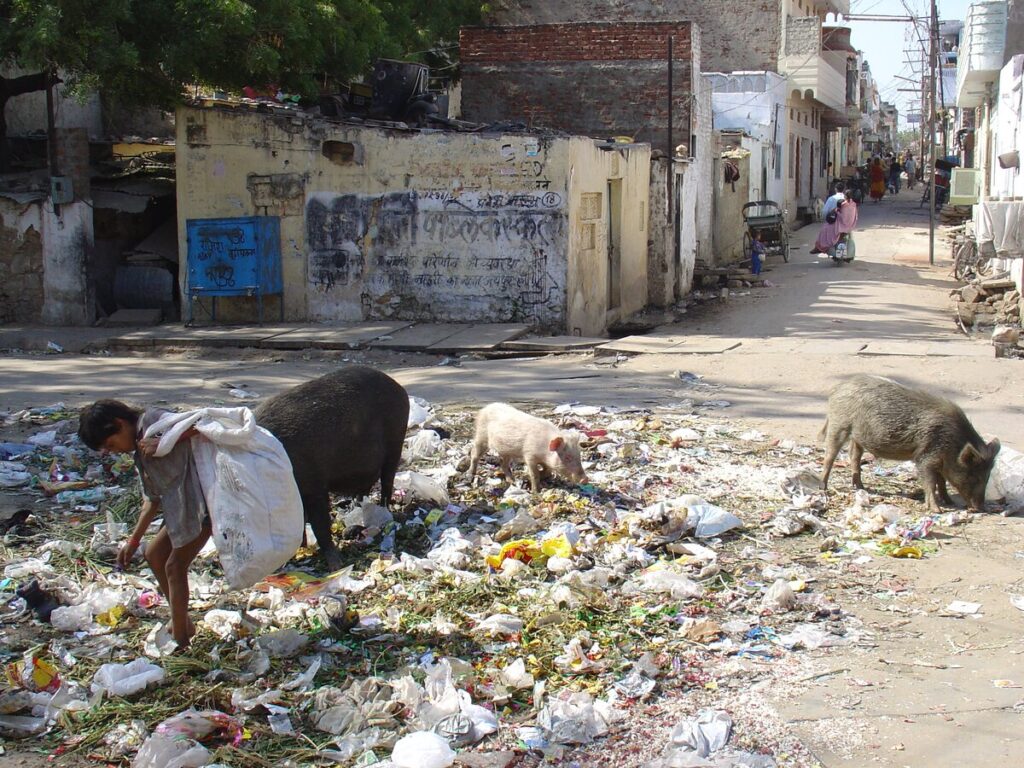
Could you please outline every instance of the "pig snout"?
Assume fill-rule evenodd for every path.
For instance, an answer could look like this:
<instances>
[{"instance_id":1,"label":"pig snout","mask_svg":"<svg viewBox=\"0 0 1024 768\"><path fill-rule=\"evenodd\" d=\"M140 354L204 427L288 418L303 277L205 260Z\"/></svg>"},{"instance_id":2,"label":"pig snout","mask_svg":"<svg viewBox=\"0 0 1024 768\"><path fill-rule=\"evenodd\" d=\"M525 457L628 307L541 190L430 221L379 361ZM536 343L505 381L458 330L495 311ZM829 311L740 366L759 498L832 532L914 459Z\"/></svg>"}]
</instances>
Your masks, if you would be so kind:
<instances>
[{"instance_id":1,"label":"pig snout","mask_svg":"<svg viewBox=\"0 0 1024 768\"><path fill-rule=\"evenodd\" d=\"M568 435L559 435L551 440L549 447L555 454L557 463L557 469L560 474L575 483L587 483L587 477L582 465L578 437L574 434Z\"/></svg>"}]
</instances>

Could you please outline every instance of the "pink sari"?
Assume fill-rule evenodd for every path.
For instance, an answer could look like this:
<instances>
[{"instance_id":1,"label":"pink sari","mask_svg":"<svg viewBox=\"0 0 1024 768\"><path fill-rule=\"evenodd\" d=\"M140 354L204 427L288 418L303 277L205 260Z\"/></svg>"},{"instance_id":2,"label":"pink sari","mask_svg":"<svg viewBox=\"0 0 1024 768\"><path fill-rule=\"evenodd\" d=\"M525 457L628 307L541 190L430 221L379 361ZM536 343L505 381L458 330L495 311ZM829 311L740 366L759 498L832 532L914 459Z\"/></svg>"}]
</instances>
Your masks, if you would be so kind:
<instances>
[{"instance_id":1,"label":"pink sari","mask_svg":"<svg viewBox=\"0 0 1024 768\"><path fill-rule=\"evenodd\" d=\"M824 222L815 242L815 248L818 252L825 253L839 241L840 235L851 232L855 229L858 219L857 205L853 200L848 200L838 208L835 223Z\"/></svg>"}]
</instances>

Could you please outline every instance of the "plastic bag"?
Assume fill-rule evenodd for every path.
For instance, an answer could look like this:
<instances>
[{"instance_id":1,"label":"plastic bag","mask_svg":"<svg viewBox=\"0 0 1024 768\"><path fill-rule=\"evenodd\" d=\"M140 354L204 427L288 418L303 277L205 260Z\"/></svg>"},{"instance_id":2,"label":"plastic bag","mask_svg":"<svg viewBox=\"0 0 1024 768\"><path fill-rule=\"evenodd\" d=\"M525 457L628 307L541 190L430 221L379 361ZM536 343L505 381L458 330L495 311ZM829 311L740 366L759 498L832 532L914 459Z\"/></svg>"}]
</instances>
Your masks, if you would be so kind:
<instances>
[{"instance_id":1,"label":"plastic bag","mask_svg":"<svg viewBox=\"0 0 1024 768\"><path fill-rule=\"evenodd\" d=\"M51 615L51 625L59 631L72 632L87 630L93 626L92 612L88 604L84 603L76 606L62 606L54 609Z\"/></svg>"},{"instance_id":2,"label":"plastic bag","mask_svg":"<svg viewBox=\"0 0 1024 768\"><path fill-rule=\"evenodd\" d=\"M1003 445L997 456L985 493L986 500L991 501L1005 500L1008 507L1013 508L1024 507L1024 454Z\"/></svg>"},{"instance_id":3,"label":"plastic bag","mask_svg":"<svg viewBox=\"0 0 1024 768\"><path fill-rule=\"evenodd\" d=\"M422 430L406 440L406 454L405 459L408 461L415 461L421 459L429 458L437 454L441 447L441 437L435 430Z\"/></svg>"},{"instance_id":4,"label":"plastic bag","mask_svg":"<svg viewBox=\"0 0 1024 768\"><path fill-rule=\"evenodd\" d=\"M420 731L404 736L396 742L392 752L391 759L398 768L447 768L453 764L456 754L450 747L445 739L436 733L425 731Z\"/></svg>"},{"instance_id":5,"label":"plastic bag","mask_svg":"<svg viewBox=\"0 0 1024 768\"><path fill-rule=\"evenodd\" d=\"M160 436L156 456L166 456L185 431L193 426L206 440L192 440L193 453L212 522L213 536L227 580L234 589L249 587L284 565L300 546L304 528L302 503L288 456L282 444L267 430L257 425L252 411L247 408L205 408L183 414L169 414L146 430L146 437Z\"/></svg>"},{"instance_id":6,"label":"plastic bag","mask_svg":"<svg viewBox=\"0 0 1024 768\"><path fill-rule=\"evenodd\" d=\"M677 749L695 752L703 758L725 747L731 737L732 719L726 712L705 709L700 711L695 718L688 719L678 724L671 734L671 744Z\"/></svg>"},{"instance_id":7,"label":"plastic bag","mask_svg":"<svg viewBox=\"0 0 1024 768\"><path fill-rule=\"evenodd\" d=\"M165 672L162 668L140 658L126 664L110 663L102 665L95 674L92 682L91 689L94 694L100 693L109 696L127 697L140 692L151 686L161 684L165 677Z\"/></svg>"},{"instance_id":8,"label":"plastic bag","mask_svg":"<svg viewBox=\"0 0 1024 768\"><path fill-rule=\"evenodd\" d=\"M410 497L434 503L443 508L450 504L450 498L444 488L431 478L423 474L410 471L396 473L394 486L396 490L406 491Z\"/></svg>"},{"instance_id":9,"label":"plastic bag","mask_svg":"<svg viewBox=\"0 0 1024 768\"><path fill-rule=\"evenodd\" d=\"M701 504L688 505L687 525L695 528L694 535L698 538L711 538L737 527L742 527L743 523L738 517L717 506L705 502Z\"/></svg>"},{"instance_id":10,"label":"plastic bag","mask_svg":"<svg viewBox=\"0 0 1024 768\"><path fill-rule=\"evenodd\" d=\"M188 739L181 739L169 735L157 733L146 739L132 763L132 768L200 768L209 764L212 759L211 753L204 747Z\"/></svg>"}]
</instances>

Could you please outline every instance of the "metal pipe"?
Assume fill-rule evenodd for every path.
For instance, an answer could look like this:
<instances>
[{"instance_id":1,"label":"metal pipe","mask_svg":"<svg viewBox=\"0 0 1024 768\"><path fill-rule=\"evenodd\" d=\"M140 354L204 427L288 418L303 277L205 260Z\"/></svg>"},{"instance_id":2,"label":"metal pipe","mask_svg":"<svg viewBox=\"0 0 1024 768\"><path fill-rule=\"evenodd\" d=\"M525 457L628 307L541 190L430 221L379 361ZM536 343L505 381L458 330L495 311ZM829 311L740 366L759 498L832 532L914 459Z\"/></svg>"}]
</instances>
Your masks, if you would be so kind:
<instances>
[{"instance_id":1,"label":"metal pipe","mask_svg":"<svg viewBox=\"0 0 1024 768\"><path fill-rule=\"evenodd\" d=\"M673 72L673 48L674 40L673 36L669 34L667 59L668 71L667 85L668 101L667 152L668 165L667 170L667 199L669 212L672 216L674 199L673 189L674 185L674 158L675 152L673 144L673 99L674 95Z\"/></svg>"},{"instance_id":2,"label":"metal pipe","mask_svg":"<svg viewBox=\"0 0 1024 768\"><path fill-rule=\"evenodd\" d=\"M930 68L930 92L929 127L929 149L931 160L931 168L929 210L929 265L935 265L935 220L937 159L935 155L936 84L938 20L936 0L931 0Z\"/></svg>"}]
</instances>

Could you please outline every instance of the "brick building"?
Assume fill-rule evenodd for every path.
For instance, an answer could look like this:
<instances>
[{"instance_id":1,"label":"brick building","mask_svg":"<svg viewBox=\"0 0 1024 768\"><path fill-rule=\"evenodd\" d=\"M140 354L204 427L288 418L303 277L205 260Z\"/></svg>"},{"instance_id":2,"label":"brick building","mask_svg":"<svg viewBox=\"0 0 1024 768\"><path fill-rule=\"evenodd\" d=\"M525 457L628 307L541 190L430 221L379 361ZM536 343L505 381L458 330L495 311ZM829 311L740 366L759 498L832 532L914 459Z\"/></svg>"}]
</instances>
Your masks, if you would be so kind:
<instances>
[{"instance_id":1,"label":"brick building","mask_svg":"<svg viewBox=\"0 0 1024 768\"><path fill-rule=\"evenodd\" d=\"M546 0L501 0L495 4L487 21L496 26L568 24L581 21L618 23L689 20L699 32L700 50L695 69L702 72L773 72L787 77L787 98L779 120L781 150L776 158L784 171L785 203L791 218L810 211L816 198L825 197L827 164L843 141L840 130L851 124L847 101L847 65L824 57L823 25L830 15L849 12L849 0L752 0L738 4L733 0ZM605 97L628 99L634 94L610 85ZM472 81L467 79L466 88L472 91Z\"/></svg>"},{"instance_id":2,"label":"brick building","mask_svg":"<svg viewBox=\"0 0 1024 768\"><path fill-rule=\"evenodd\" d=\"M462 29L460 44L463 66L462 113L467 119L484 122L524 120L534 127L550 128L607 140L649 143L655 150L649 216L651 234L648 267L650 303L664 305L689 291L696 266L714 262L711 206L699 205L699 191L711 189L712 135L710 92L700 77L700 31L690 20L585 21L574 19L544 23L507 23ZM516 18L509 3L507 20ZM603 205L612 205L610 195Z\"/></svg>"}]
</instances>

